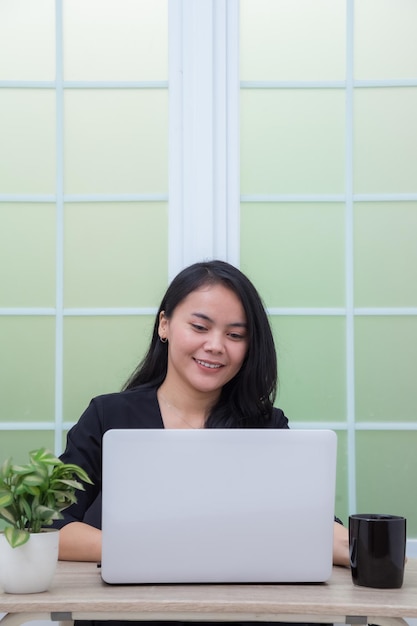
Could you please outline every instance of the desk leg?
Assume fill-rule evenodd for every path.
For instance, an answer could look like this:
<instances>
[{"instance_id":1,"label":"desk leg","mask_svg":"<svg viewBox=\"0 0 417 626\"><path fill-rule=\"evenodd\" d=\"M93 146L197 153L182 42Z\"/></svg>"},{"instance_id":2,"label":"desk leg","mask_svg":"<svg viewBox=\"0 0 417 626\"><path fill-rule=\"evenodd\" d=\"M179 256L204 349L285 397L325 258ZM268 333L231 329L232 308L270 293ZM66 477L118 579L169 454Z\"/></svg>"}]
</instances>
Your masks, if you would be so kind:
<instances>
[{"instance_id":1,"label":"desk leg","mask_svg":"<svg viewBox=\"0 0 417 626\"><path fill-rule=\"evenodd\" d=\"M51 620L51 613L28 612L26 613L8 613L0 619L0 626L20 626L25 623L30 621L41 620Z\"/></svg>"},{"instance_id":2,"label":"desk leg","mask_svg":"<svg viewBox=\"0 0 417 626\"><path fill-rule=\"evenodd\" d=\"M408 626L408 623L403 618L387 617L374 617L368 616L367 621L368 625L383 626Z\"/></svg>"}]
</instances>

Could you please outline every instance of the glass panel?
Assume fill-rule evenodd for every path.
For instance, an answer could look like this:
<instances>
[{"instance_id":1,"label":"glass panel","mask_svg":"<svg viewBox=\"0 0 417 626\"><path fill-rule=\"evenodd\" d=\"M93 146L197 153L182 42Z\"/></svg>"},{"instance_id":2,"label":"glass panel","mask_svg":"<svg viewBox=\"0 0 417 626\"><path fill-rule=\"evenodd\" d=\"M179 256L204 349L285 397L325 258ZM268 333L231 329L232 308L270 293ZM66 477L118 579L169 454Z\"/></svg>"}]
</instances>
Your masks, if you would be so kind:
<instances>
[{"instance_id":1,"label":"glass panel","mask_svg":"<svg viewBox=\"0 0 417 626\"><path fill-rule=\"evenodd\" d=\"M130 316L108 317L82 317L66 318L64 322L64 420L71 423L76 422L93 397L101 394L119 391L144 355L149 345L154 323L154 316Z\"/></svg>"},{"instance_id":2,"label":"glass panel","mask_svg":"<svg viewBox=\"0 0 417 626\"><path fill-rule=\"evenodd\" d=\"M417 127L415 117L417 106L417 88L377 89L355 90L354 158L354 184L356 193L401 193L417 191L417 181L415 164L417 160Z\"/></svg>"},{"instance_id":3,"label":"glass panel","mask_svg":"<svg viewBox=\"0 0 417 626\"><path fill-rule=\"evenodd\" d=\"M0 173L0 186L1 192L6 194L13 193L23 194L38 193L54 193L55 187L55 92L47 90L22 90L2 89L0 101L0 160L1 164Z\"/></svg>"},{"instance_id":4,"label":"glass panel","mask_svg":"<svg viewBox=\"0 0 417 626\"><path fill-rule=\"evenodd\" d=\"M337 456L336 496L335 501L335 515L348 527L349 508L348 503L348 462L347 439L347 435L346 431L336 431L338 441Z\"/></svg>"},{"instance_id":5,"label":"glass panel","mask_svg":"<svg viewBox=\"0 0 417 626\"><path fill-rule=\"evenodd\" d=\"M363 0L355 3L355 24L354 28L355 40L355 79L402 79L417 78L417 40L415 30L417 19L417 3L411 0Z\"/></svg>"},{"instance_id":6,"label":"glass panel","mask_svg":"<svg viewBox=\"0 0 417 626\"><path fill-rule=\"evenodd\" d=\"M417 306L416 270L417 264L417 203L405 202L403 203L362 203L355 206L354 232L355 240L355 304L360 307L373 306L392 307Z\"/></svg>"},{"instance_id":7,"label":"glass panel","mask_svg":"<svg viewBox=\"0 0 417 626\"><path fill-rule=\"evenodd\" d=\"M414 478L417 474L417 431L395 432L371 431L367 432L356 432L357 512L362 513L376 513L401 515L407 517L407 537L415 537L417 533L417 510L415 504L417 500L417 482Z\"/></svg>"},{"instance_id":8,"label":"glass panel","mask_svg":"<svg viewBox=\"0 0 417 626\"><path fill-rule=\"evenodd\" d=\"M277 348L280 385L277 405L281 407L289 418L291 423L302 421L312 422L340 421L346 419L345 380L345 320L341 317L332 317L302 316L296 317L272 316L271 320Z\"/></svg>"},{"instance_id":9,"label":"glass panel","mask_svg":"<svg viewBox=\"0 0 417 626\"><path fill-rule=\"evenodd\" d=\"M345 67L345 0L279 0L240 0L241 24L241 79L248 80L321 80L343 79Z\"/></svg>"},{"instance_id":10,"label":"glass panel","mask_svg":"<svg viewBox=\"0 0 417 626\"><path fill-rule=\"evenodd\" d=\"M0 444L0 464L7 458L12 457L15 464L23 464L29 461L29 452L39 448L44 447L53 452L54 452L54 435L52 430L44 431L29 430L27 431L1 431Z\"/></svg>"},{"instance_id":11,"label":"glass panel","mask_svg":"<svg viewBox=\"0 0 417 626\"><path fill-rule=\"evenodd\" d=\"M166 80L168 72L168 36L167 21L168 5L167 0L94 0L64 0L64 75L66 80Z\"/></svg>"},{"instance_id":12,"label":"glass panel","mask_svg":"<svg viewBox=\"0 0 417 626\"><path fill-rule=\"evenodd\" d=\"M343 205L320 203L302 204L298 203L284 204L263 203L265 204L243 204L241 210L241 268L251 276L268 307L309 306L344 306L344 209ZM259 242L262 242L262 255L260 250Z\"/></svg>"},{"instance_id":13,"label":"glass panel","mask_svg":"<svg viewBox=\"0 0 417 626\"><path fill-rule=\"evenodd\" d=\"M75 90L65 92L65 155L66 171L65 182L66 192L75 194L90 193L167 193L168 147L168 94L163 90Z\"/></svg>"},{"instance_id":14,"label":"glass panel","mask_svg":"<svg viewBox=\"0 0 417 626\"><path fill-rule=\"evenodd\" d=\"M393 422L416 421L417 389L415 382L415 366L417 339L417 317L399 317L370 317L356 318L355 325L356 389L356 413L358 421Z\"/></svg>"},{"instance_id":15,"label":"glass panel","mask_svg":"<svg viewBox=\"0 0 417 626\"><path fill-rule=\"evenodd\" d=\"M167 281L168 229L166 204L158 203L91 203L87 204L70 204L65 206L65 306L70 307L91 307L104 306L131 307L158 306L166 287Z\"/></svg>"},{"instance_id":16,"label":"glass panel","mask_svg":"<svg viewBox=\"0 0 417 626\"><path fill-rule=\"evenodd\" d=\"M344 188L344 132L345 127L344 110L344 92L333 90L242 90L241 95L241 189L243 194L294 193L341 193Z\"/></svg>"},{"instance_id":17,"label":"glass panel","mask_svg":"<svg viewBox=\"0 0 417 626\"><path fill-rule=\"evenodd\" d=\"M1 0L0 5L0 80L43 80L52 81L55 77L55 0Z\"/></svg>"},{"instance_id":18,"label":"glass panel","mask_svg":"<svg viewBox=\"0 0 417 626\"><path fill-rule=\"evenodd\" d=\"M0 306L32 307L55 306L55 209L54 205L31 204L0 204Z\"/></svg>"},{"instance_id":19,"label":"glass panel","mask_svg":"<svg viewBox=\"0 0 417 626\"><path fill-rule=\"evenodd\" d=\"M2 406L0 421L9 422L41 422L54 421L54 370L55 348L55 321L53 317L2 316L0 327L0 342L2 354L7 354L7 358L0 359L0 395Z\"/></svg>"}]
</instances>

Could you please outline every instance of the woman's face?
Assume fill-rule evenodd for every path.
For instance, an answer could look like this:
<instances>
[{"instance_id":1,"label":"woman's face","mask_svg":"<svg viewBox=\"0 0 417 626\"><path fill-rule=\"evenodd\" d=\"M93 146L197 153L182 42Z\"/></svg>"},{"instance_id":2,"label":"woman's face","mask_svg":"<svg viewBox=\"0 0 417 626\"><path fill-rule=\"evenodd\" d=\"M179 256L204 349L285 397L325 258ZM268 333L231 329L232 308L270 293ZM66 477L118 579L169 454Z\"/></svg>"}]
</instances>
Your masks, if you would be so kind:
<instances>
[{"instance_id":1,"label":"woman's face","mask_svg":"<svg viewBox=\"0 0 417 626\"><path fill-rule=\"evenodd\" d=\"M223 285L207 285L191 293L178 305L169 320L161 313L159 328L160 337L168 339L168 364L166 384L176 384L176 390L209 393L215 398L219 396L222 387L238 373L245 358L248 346L247 320L241 302L235 293Z\"/></svg>"}]
</instances>

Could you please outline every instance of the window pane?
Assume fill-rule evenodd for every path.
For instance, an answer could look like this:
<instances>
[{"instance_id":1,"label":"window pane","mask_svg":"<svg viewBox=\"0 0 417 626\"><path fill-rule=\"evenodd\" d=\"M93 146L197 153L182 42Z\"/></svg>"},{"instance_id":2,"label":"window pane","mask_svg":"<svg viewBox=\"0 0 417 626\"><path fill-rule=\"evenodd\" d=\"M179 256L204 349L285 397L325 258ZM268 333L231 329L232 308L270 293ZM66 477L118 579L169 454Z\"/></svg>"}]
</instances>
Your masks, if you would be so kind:
<instances>
[{"instance_id":1,"label":"window pane","mask_svg":"<svg viewBox=\"0 0 417 626\"><path fill-rule=\"evenodd\" d=\"M55 92L47 90L22 90L2 89L0 101L0 188L2 193L16 193L20 194L41 193L52 194L55 190Z\"/></svg>"},{"instance_id":2,"label":"window pane","mask_svg":"<svg viewBox=\"0 0 417 626\"><path fill-rule=\"evenodd\" d=\"M48 307L55 306L55 206L39 204L0 204L0 306L26 307Z\"/></svg>"},{"instance_id":3,"label":"window pane","mask_svg":"<svg viewBox=\"0 0 417 626\"><path fill-rule=\"evenodd\" d=\"M240 0L241 22L241 80L343 80L345 73L345 0L279 0Z\"/></svg>"},{"instance_id":4,"label":"window pane","mask_svg":"<svg viewBox=\"0 0 417 626\"><path fill-rule=\"evenodd\" d=\"M359 307L373 306L392 307L417 306L417 283L416 279L417 257L417 202L392 203L360 203L355 206L354 231L355 243L355 305Z\"/></svg>"},{"instance_id":5,"label":"window pane","mask_svg":"<svg viewBox=\"0 0 417 626\"><path fill-rule=\"evenodd\" d=\"M363 0L355 3L355 25L354 29L355 37L355 79L402 79L417 78L417 39L416 35L417 13L417 3L413 0Z\"/></svg>"},{"instance_id":6,"label":"window pane","mask_svg":"<svg viewBox=\"0 0 417 626\"><path fill-rule=\"evenodd\" d=\"M417 500L417 482L414 478L417 474L417 431L401 432L391 432L371 431L356 433L356 440L357 462L356 466L357 490L357 512L366 513L394 514L405 516L407 520L407 537L415 537L417 533L417 510L415 504Z\"/></svg>"},{"instance_id":7,"label":"window pane","mask_svg":"<svg viewBox=\"0 0 417 626\"><path fill-rule=\"evenodd\" d=\"M367 317L357 318L355 322L355 348L356 368L355 377L356 399L356 413L358 421L402 422L408 421L412 422L416 420L417 390L415 382L415 369L417 338L417 317Z\"/></svg>"},{"instance_id":8,"label":"window pane","mask_svg":"<svg viewBox=\"0 0 417 626\"><path fill-rule=\"evenodd\" d=\"M301 316L297 317L273 316L272 321L277 349L280 389L277 403L284 411L291 422L304 421L341 421L346 419L345 382L345 320L340 317Z\"/></svg>"},{"instance_id":9,"label":"window pane","mask_svg":"<svg viewBox=\"0 0 417 626\"><path fill-rule=\"evenodd\" d=\"M64 420L71 423L76 422L92 398L100 394L119 391L122 386L143 357L150 341L154 320L154 316L127 316L111 317L104 316L100 317L76 317L66 318L64 324L64 370L65 374L64 391Z\"/></svg>"},{"instance_id":10,"label":"window pane","mask_svg":"<svg viewBox=\"0 0 417 626\"><path fill-rule=\"evenodd\" d=\"M166 205L158 203L126 203L120 204L108 203L66 204L65 211L65 276L64 281L65 303L66 307L139 307L158 306L166 286L167 276L167 245L168 229Z\"/></svg>"},{"instance_id":11,"label":"window pane","mask_svg":"<svg viewBox=\"0 0 417 626\"><path fill-rule=\"evenodd\" d=\"M54 452L54 435L52 430L42 431L31 430L27 431L2 431L0 441L0 462L7 458L12 457L15 464L23 464L29 462L29 452L39 448L44 447Z\"/></svg>"},{"instance_id":12,"label":"window pane","mask_svg":"<svg viewBox=\"0 0 417 626\"><path fill-rule=\"evenodd\" d=\"M330 203L292 204L281 204L268 203L260 204L244 203L241 210L241 265L243 270L249 272L268 306L273 307L304 306L344 306L344 206ZM260 254L259 242L262 242L262 254Z\"/></svg>"},{"instance_id":13,"label":"window pane","mask_svg":"<svg viewBox=\"0 0 417 626\"><path fill-rule=\"evenodd\" d=\"M168 145L168 96L166 90L75 90L65 92L65 157L66 171L65 182L66 192L75 194L90 193L167 193Z\"/></svg>"},{"instance_id":14,"label":"window pane","mask_svg":"<svg viewBox=\"0 0 417 626\"><path fill-rule=\"evenodd\" d=\"M355 93L354 158L354 185L356 193L404 193L417 191L416 162L417 164L417 126L416 121L417 99L417 88L403 88L376 89L357 89Z\"/></svg>"},{"instance_id":15,"label":"window pane","mask_svg":"<svg viewBox=\"0 0 417 626\"><path fill-rule=\"evenodd\" d=\"M241 91L241 189L243 194L294 193L341 193L344 188L344 91L320 90L251 90Z\"/></svg>"},{"instance_id":16,"label":"window pane","mask_svg":"<svg viewBox=\"0 0 417 626\"><path fill-rule=\"evenodd\" d=\"M0 80L23 80L52 81L55 77L55 0L1 0L0 5Z\"/></svg>"},{"instance_id":17,"label":"window pane","mask_svg":"<svg viewBox=\"0 0 417 626\"><path fill-rule=\"evenodd\" d=\"M2 406L0 421L9 422L14 421L19 422L54 421L54 376L55 354L55 320L51 317L40 317L18 316L14 317L2 316L0 320L0 344L2 354L7 355L7 359L0 359L0 395Z\"/></svg>"},{"instance_id":18,"label":"window pane","mask_svg":"<svg viewBox=\"0 0 417 626\"><path fill-rule=\"evenodd\" d=\"M166 80L168 72L168 43L167 20L168 4L167 0L93 0L64 0L64 76L66 80L114 80L123 81Z\"/></svg>"}]
</instances>

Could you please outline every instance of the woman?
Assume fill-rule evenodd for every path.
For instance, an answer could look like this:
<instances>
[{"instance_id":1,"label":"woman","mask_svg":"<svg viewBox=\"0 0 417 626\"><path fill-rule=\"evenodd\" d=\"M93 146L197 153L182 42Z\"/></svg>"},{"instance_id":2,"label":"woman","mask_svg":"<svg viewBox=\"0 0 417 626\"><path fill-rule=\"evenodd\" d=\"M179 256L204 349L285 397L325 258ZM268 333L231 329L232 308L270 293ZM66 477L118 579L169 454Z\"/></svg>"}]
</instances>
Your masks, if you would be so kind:
<instances>
[{"instance_id":1,"label":"woman","mask_svg":"<svg viewBox=\"0 0 417 626\"><path fill-rule=\"evenodd\" d=\"M277 384L276 354L270 325L261 300L254 286L242 272L222 260L195 264L185 269L172 281L159 307L148 352L121 392L95 398L77 423L68 434L67 447L62 457L63 461L78 463L88 472L94 484L78 494L78 502L64 512L64 519L56 524L61 528L59 558L65 560L99 561L101 557L101 537L98 500L101 488L101 439L105 431L111 428L288 428L288 422L283 412L273 407ZM334 534L334 564L349 566L347 529L335 521ZM96 506L88 510L95 500Z\"/></svg>"}]
</instances>

